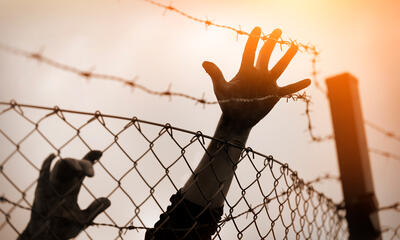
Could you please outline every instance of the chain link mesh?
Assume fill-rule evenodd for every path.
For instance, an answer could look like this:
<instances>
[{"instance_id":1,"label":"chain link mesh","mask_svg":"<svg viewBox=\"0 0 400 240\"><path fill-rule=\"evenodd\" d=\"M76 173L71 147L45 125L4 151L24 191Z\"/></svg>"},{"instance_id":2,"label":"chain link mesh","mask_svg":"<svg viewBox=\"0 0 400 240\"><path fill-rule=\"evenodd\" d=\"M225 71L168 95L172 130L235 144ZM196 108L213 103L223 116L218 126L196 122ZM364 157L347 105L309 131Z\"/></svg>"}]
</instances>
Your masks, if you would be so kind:
<instances>
[{"instance_id":1,"label":"chain link mesh","mask_svg":"<svg viewBox=\"0 0 400 240\"><path fill-rule=\"evenodd\" d=\"M88 150L99 149L103 152L103 156L95 165L95 177L85 180L80 194L79 203L82 207L97 197L107 197L112 203L111 207L99 216L92 225L77 237L81 239L143 239L146 229L151 228L169 204L169 196L176 193L193 171L210 141L219 141L203 134L173 127L168 124L160 124L137 119L103 114L99 112L91 113L54 108L18 104L13 101L9 103L0 103L0 140L2 146L0 168L0 178L3 194L1 208L0 235L10 238L17 237L26 226L32 204L40 164L51 151L60 157L82 157ZM316 191L310 184L306 183L287 165L269 156L254 151L250 148L242 148L242 154L228 195L225 200L223 218L219 221L217 231L212 239L344 239L348 237L347 226L343 211L323 194ZM237 146L221 141L222 145Z\"/></svg>"}]
</instances>

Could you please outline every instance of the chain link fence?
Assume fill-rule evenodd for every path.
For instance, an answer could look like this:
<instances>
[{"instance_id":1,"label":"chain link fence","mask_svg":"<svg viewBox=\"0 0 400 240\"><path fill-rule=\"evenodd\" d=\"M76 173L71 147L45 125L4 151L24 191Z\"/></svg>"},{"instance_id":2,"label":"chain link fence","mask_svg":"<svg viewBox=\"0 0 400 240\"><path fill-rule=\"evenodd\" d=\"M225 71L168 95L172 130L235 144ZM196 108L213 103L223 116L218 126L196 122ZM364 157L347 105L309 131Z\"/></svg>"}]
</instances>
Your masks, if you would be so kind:
<instances>
[{"instance_id":1,"label":"chain link fence","mask_svg":"<svg viewBox=\"0 0 400 240\"><path fill-rule=\"evenodd\" d=\"M40 165L49 153L55 153L59 158L72 157L79 159L89 150L97 149L103 152L103 156L95 165L95 177L85 179L78 201L81 207L86 207L94 198L107 197L112 203L108 209L96 218L92 225L79 235L77 239L143 239L147 229L151 228L170 203L168 199L180 189L193 172L211 140L219 141L203 134L173 127L168 124L159 124L134 118L106 115L99 112L89 113L62 109L18 104L14 101L0 103L0 142L2 149L0 156L0 182L3 196L0 208L0 235L7 239L17 238L27 224L34 197ZM242 152L229 193L225 198L224 211L213 239L344 239L348 237L347 226L343 211L326 196L312 188L311 184L306 183L287 165L269 156L256 152L249 148L242 148ZM223 145L237 146L221 141Z\"/></svg>"}]
</instances>

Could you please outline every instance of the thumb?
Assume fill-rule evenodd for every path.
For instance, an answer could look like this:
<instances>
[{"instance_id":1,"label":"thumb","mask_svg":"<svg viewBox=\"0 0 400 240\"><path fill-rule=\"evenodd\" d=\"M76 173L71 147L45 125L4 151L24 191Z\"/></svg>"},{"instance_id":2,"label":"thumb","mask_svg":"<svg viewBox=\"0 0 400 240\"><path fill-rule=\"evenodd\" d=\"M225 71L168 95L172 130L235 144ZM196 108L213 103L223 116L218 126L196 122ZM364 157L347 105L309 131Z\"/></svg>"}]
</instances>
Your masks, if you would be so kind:
<instances>
[{"instance_id":1,"label":"thumb","mask_svg":"<svg viewBox=\"0 0 400 240\"><path fill-rule=\"evenodd\" d=\"M109 200L106 198L100 198L96 199L83 211L87 221L87 223L91 223L98 215L108 208L111 204L110 200Z\"/></svg>"},{"instance_id":2,"label":"thumb","mask_svg":"<svg viewBox=\"0 0 400 240\"><path fill-rule=\"evenodd\" d=\"M208 73L212 80L214 88L214 90L220 90L221 86L222 88L226 82L223 75L221 71L214 63L206 61L204 61L202 65L206 72Z\"/></svg>"}]
</instances>

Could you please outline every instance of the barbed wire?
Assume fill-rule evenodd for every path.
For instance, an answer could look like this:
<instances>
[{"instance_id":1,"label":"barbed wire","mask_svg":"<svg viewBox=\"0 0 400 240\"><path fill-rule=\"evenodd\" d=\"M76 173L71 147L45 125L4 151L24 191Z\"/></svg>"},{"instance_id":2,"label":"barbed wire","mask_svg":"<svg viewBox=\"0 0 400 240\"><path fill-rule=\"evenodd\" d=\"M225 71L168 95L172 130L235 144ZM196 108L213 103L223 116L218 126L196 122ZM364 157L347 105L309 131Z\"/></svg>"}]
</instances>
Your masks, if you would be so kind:
<instances>
[{"instance_id":1,"label":"barbed wire","mask_svg":"<svg viewBox=\"0 0 400 240\"><path fill-rule=\"evenodd\" d=\"M383 206L378 208L378 211L381 211L392 210L396 211L400 213L400 202L396 202L394 203L389 205Z\"/></svg>"},{"instance_id":2,"label":"barbed wire","mask_svg":"<svg viewBox=\"0 0 400 240\"><path fill-rule=\"evenodd\" d=\"M399 160L400 160L400 156L390 152L375 148L371 148L370 146L369 150L370 152L384 157L388 159Z\"/></svg>"},{"instance_id":3,"label":"barbed wire","mask_svg":"<svg viewBox=\"0 0 400 240\"><path fill-rule=\"evenodd\" d=\"M327 174L320 176L317 177L313 179L306 182L305 184L308 185L312 185L316 183L319 183L323 181L330 180L334 180L339 182L341 181L340 176L338 176L327 173Z\"/></svg>"},{"instance_id":4,"label":"barbed wire","mask_svg":"<svg viewBox=\"0 0 400 240\"><path fill-rule=\"evenodd\" d=\"M163 4L159 2L151 0L142 0L160 8L161 8L165 11L169 11L177 13L188 19L205 25L206 29L211 26L223 29L230 30L236 33L237 38L241 35L248 36L252 35L248 32L244 31L240 28L236 28L228 25L218 24L208 19L202 19L198 17L195 17L175 7L170 3L169 5ZM290 39L288 40L284 40L281 38L277 41L274 38L273 40L277 42L280 46L285 46L283 45L290 46L294 44L298 46L300 51L306 52L318 57L319 53L314 45L301 43L295 40ZM263 33L259 38L264 41L270 39L270 36Z\"/></svg>"},{"instance_id":5,"label":"barbed wire","mask_svg":"<svg viewBox=\"0 0 400 240\"><path fill-rule=\"evenodd\" d=\"M304 99L305 105L305 114L307 118L307 127L309 135L312 141L317 142L321 142L329 140L333 140L333 138L334 138L332 134L323 136L319 136L315 135L313 130L314 128L312 124L311 113L310 107L311 101L310 99L306 99L305 101Z\"/></svg>"},{"instance_id":6,"label":"barbed wire","mask_svg":"<svg viewBox=\"0 0 400 240\"><path fill-rule=\"evenodd\" d=\"M65 72L69 72L88 79L91 78L107 80L119 82L133 89L137 88L147 93L152 95L172 97L182 97L186 99L194 101L196 103L203 104L203 106L234 101L244 102L261 101L268 99L272 97L277 97L272 95L268 96L251 99L243 99L241 98L220 100L214 101L204 99L205 94L203 92L202 98L198 98L184 93L171 91L171 85L169 85L168 89L164 91L156 91L139 84L133 80L131 80L118 76L99 73L88 72L73 66L65 64L53 59L47 57L37 52L32 52L9 46L0 43L0 50L2 50L15 55L38 61ZM305 102L306 106L305 113L308 122L307 127L312 141L317 142L321 142L333 138L329 135L325 136L317 136L313 131L313 127L311 121L311 117L309 107L311 103L311 97L304 92L302 94L298 93L285 96L286 100L301 101Z\"/></svg>"},{"instance_id":7,"label":"barbed wire","mask_svg":"<svg viewBox=\"0 0 400 240\"><path fill-rule=\"evenodd\" d=\"M3 44L0 44L0 49L9 53L16 55L25 57L29 59L37 60L39 62L43 63L60 70L78 75L86 79L97 79L113 81L118 82L133 89L139 89L147 93L152 95L172 97L180 97L188 99L193 101L197 103L206 104L217 104L217 101L209 101L204 99L204 94L202 98L198 98L190 95L178 92L171 91L171 85L169 85L168 89L164 91L153 90L143 85L137 83L138 77L136 75L133 79L129 79L118 76L92 72L83 70L73 66L65 64L45 56L39 52L31 52Z\"/></svg>"},{"instance_id":8,"label":"barbed wire","mask_svg":"<svg viewBox=\"0 0 400 240\"><path fill-rule=\"evenodd\" d=\"M145 230L151 228L149 222L142 219L140 212L144 211L146 205L151 200L154 205L152 209L158 209L163 214L165 207L161 202L159 183L164 180L169 181L172 186L173 191L177 191L178 187L172 177L170 172L179 161L191 169L187 154L195 144L206 152L206 140L218 141L224 145L241 149L242 153L238 164L248 164L249 168L244 175L236 171L233 185L239 190L224 201L228 211L225 218L218 223L218 229L213 239L220 239L228 233L223 231L228 225L231 230L235 229L237 239L245 238L247 231L261 238L281 238L277 236L298 236L295 238L320 238L337 239L347 235L346 222L342 216L341 211L333 201L299 178L296 172L287 165L270 156L208 136L204 134L174 127L169 124L161 124L130 117L103 114L98 111L93 113L64 109L22 104L12 102L0 102L4 109L0 111L0 117L14 115L19 117L33 127L27 130L27 134L15 142L7 133L6 129L0 129L0 136L16 148L0 162L1 169L0 174L11 187L21 194L20 200L12 200L3 196L0 200L11 204L15 203L11 209L0 211L6 218L0 226L0 230L6 225L11 227L19 235L19 229L13 225L13 220L16 216L14 210L19 207L29 210L32 206L32 201L26 198L26 192L31 190L35 185L36 180L25 188L19 187L15 180L16 175L10 175L8 166L13 161L11 157L18 153L34 170L38 171L29 155L20 146L35 133L60 156L64 154L65 148L75 140L79 141L85 149L93 149L92 145L82 134L89 125L95 124L112 136L101 152L105 153L114 147L127 157L134 167L125 169L121 177L114 176L111 170L104 165L103 160L96 161L108 177L117 183L115 187L106 197L111 199L116 191L120 191L134 210L131 218L122 225L112 218L108 209L104 213L108 222L91 224L100 227L112 227L117 229L117 238L123 239L128 230ZM124 148L121 139L128 130L133 131L139 135L149 145L143 150L144 154L138 153L139 157L135 157ZM132 174L138 174L139 179L150 191L143 201L138 201L135 196L130 196L124 184L125 178ZM48 132L43 129L50 118L65 125L75 133L64 141L56 145L51 140L60 132L56 131ZM159 151L155 146L163 137L178 147L178 157L171 163L163 162ZM146 154L152 154L157 163L152 164L150 176L140 167ZM165 170L152 184L148 178L155 175L154 169L158 166ZM159 128L158 134L151 137L144 129L150 127ZM115 129L110 126L110 120L122 121L122 128ZM81 116L83 119L81 124L68 120L74 116ZM95 193L84 183L83 188L95 199ZM326 175L310 181L315 183L332 177ZM189 137L189 141L185 143L178 134L185 134ZM84 232L89 239L93 239L92 232ZM258 191L259 197L248 193L252 191ZM27 109L30 115L35 114L35 120L26 113ZM13 127L18 128L15 121ZM282 192L278 188L287 189ZM253 211L243 213L249 209ZM251 218L244 217L251 214ZM124 200L119 196L120 201ZM168 151L172 150L169 146Z\"/></svg>"},{"instance_id":9,"label":"barbed wire","mask_svg":"<svg viewBox=\"0 0 400 240\"><path fill-rule=\"evenodd\" d=\"M272 98L279 97L294 101L301 100L305 101L308 97L305 93L299 94L297 93L284 96L271 95L255 98L234 98L218 100L214 101L205 99L203 94L201 98L195 97L191 95L180 92L171 91L171 83L165 91L158 91L149 88L136 82L139 76L135 76L133 80L131 80L118 76L87 71L80 69L71 65L65 64L51 58L47 57L40 53L36 52L31 52L3 44L0 43L0 49L9 53L35 60L60 70L78 75L86 79L98 79L118 82L133 89L137 88L151 95L174 97L180 97L185 98L199 104L208 105L218 104L232 102L248 102L263 101Z\"/></svg>"},{"instance_id":10,"label":"barbed wire","mask_svg":"<svg viewBox=\"0 0 400 240\"><path fill-rule=\"evenodd\" d=\"M277 96L267 96L258 98L250 99L239 98L214 101L206 100L204 92L201 98L178 92L171 91L171 83L166 91L155 91L135 82L138 78L137 76L132 80L126 79L121 77L104 74L100 74L82 70L72 66L67 65L46 57L40 53L35 53L26 51L5 45L6 44L0 44L0 49L5 50L11 53L31 58L62 70L74 73L87 79L94 78L116 81L132 88L137 88L149 94L169 97L173 96L182 97L204 105L209 104L214 104L235 101L244 102L261 101ZM227 29L235 32L237 36L242 35L250 36L250 33L241 30L240 28L236 28L226 25L217 24L207 19L201 19L193 16L171 5L172 4L167 5L151 0L143 0L151 4L162 8L166 11L173 11L189 19L206 25L206 27L213 26L223 29ZM314 82L317 89L324 91L318 82L316 76L317 75L316 64L319 53L314 45L300 43L294 40L285 41L280 38L277 42L280 46L284 45L289 46L293 44L297 45L301 51L304 51L312 54L312 73ZM301 94L293 94L285 96L283 98L294 100L302 100L307 103L305 112L308 122L308 130L312 141L316 142L320 142L331 139L331 136L317 136L313 131L311 122L311 118L308 106L310 102L309 97L305 93ZM265 41L270 37L262 33L261 39Z\"/></svg>"},{"instance_id":11,"label":"barbed wire","mask_svg":"<svg viewBox=\"0 0 400 240\"><path fill-rule=\"evenodd\" d=\"M237 28L227 25L217 24L213 22L208 19L203 19L193 16L188 13L181 10L171 5L171 3L168 5L152 0L142 0L153 5L164 9L164 15L166 11L176 12L186 18L203 24L208 28L209 26L213 26L218 28L230 30L236 33L236 39L240 35L250 36L250 33L242 30L241 27ZM317 75L318 74L317 67L317 59L320 53L314 45L310 44L304 44L294 40L285 41L280 38L277 42L280 46L284 45L289 46L293 44L298 45L299 49L312 55L311 63L312 69L311 75L316 89L326 95L326 90L322 88L322 87L318 80ZM311 101L310 98L305 98L301 99L306 103L305 115L306 115L308 122L307 126L308 132L313 142L321 142L333 139L333 135L317 136L313 131L309 106ZM260 39L265 40L269 39L269 35L262 34Z\"/></svg>"},{"instance_id":12,"label":"barbed wire","mask_svg":"<svg viewBox=\"0 0 400 240\"><path fill-rule=\"evenodd\" d=\"M318 136L314 135L313 130L312 121L310 111L311 98L304 99L305 105L306 103L305 114L307 118L308 128L308 132L312 141L315 142L321 142L325 141L334 140L334 135L330 134L323 136ZM400 142L400 136L391 131L389 131L369 121L364 120L364 124L372 128L381 133L387 137L395 140ZM386 158L396 160L400 160L400 156L390 152L375 148L369 146L369 152L382 156ZM326 90L322 88L317 79L317 72L315 69L315 63L314 65L315 60L313 58L313 69L314 69L312 73L314 81L316 87L323 95L328 101L328 96Z\"/></svg>"},{"instance_id":13,"label":"barbed wire","mask_svg":"<svg viewBox=\"0 0 400 240\"><path fill-rule=\"evenodd\" d=\"M205 99L204 95L200 98L182 93L171 91L171 84L166 91L156 91L137 83L138 76L131 80L116 76L85 71L69 65L64 64L46 57L40 53L34 53L26 51L0 44L0 49L38 61L59 69L76 74L86 79L94 78L119 82L132 88L137 88L149 94L153 95L173 97L182 97L204 105L235 101L245 102L260 101L277 96L268 96L260 98L248 99L229 99L217 101L210 101ZM263 202L253 207L250 204L249 209L235 215L230 212L219 224L220 229L227 221L233 221L245 215L252 214L256 217L259 213L258 209L266 209L267 204L273 200L278 200L286 195L290 195L299 185L303 185L307 186L307 191L315 191L310 185L324 180L333 179L340 180L338 177L327 174L305 183L298 179L296 184L288 186L288 190L282 192L271 198L264 198ZM309 106L312 100L304 93L285 96L287 100L291 99L296 101L301 100L305 102L306 106L305 112L308 122L308 131L312 141L316 142L320 142L333 139L333 135L317 136L313 133L313 127L311 123L311 118ZM194 17L170 5L166 5L150 0L143 0L157 6L162 7L166 10L173 11L182 15L192 20L205 24L206 27L211 26L228 29L236 32L237 36L250 34L241 30L225 25L216 24L210 21ZM312 63L312 73L315 85L317 89L326 95L326 91L322 88L317 79L316 62L319 54L314 46L301 44L291 40L287 42L281 39L277 42L281 45L287 45L296 44L304 51L313 54ZM130 223L124 226L117 225L116 223L97 223L95 222L90 225L118 228L119 232L119 237L122 238L122 230L147 230L152 228L143 226L135 226ZM46 110L54 110L56 115L65 112L88 115L91 114L83 112L59 109L59 107L51 108L29 105L18 104L14 101L9 103L12 108L21 109L24 107ZM365 124L389 137L399 141L399 136L376 125L366 121ZM387 152L378 149L370 148L369 151L383 156L389 158L400 160L400 156ZM27 207L22 205L16 201L11 201L2 195L0 202L12 204L15 207L27 210L32 210L31 207ZM381 232L393 232L392 240L398 235L400 226L393 228L385 228ZM399 211L399 202L391 205L380 208L379 211L388 210L392 210ZM123 119L117 116L105 115L98 112L91 115L99 120L108 117ZM143 123L147 123L167 129L173 129L188 133L188 131L171 127L166 125L158 124L142 121ZM339 214L337 209L335 215L341 222L345 216ZM317 195L331 203L323 194L317 192ZM6 217L6 221L8 222L10 214L0 210ZM290 169L285 165L281 165L294 175L295 172ZM270 36L262 34L261 40L266 40ZM3 162L0 169L3 175ZM282 200L284 204L287 200L287 198ZM295 236L300 236L297 231ZM0 104L8 104L1 101ZM141 122L141 120L136 119L135 121ZM23 195L22 200L26 202ZM198 134L191 131L191 134ZM270 160L269 155L266 159ZM207 137L201 134L201 137ZM335 205L329 207L335 208ZM254 154L256 152L250 151ZM236 227L240 234L239 229Z\"/></svg>"},{"instance_id":14,"label":"barbed wire","mask_svg":"<svg viewBox=\"0 0 400 240\"><path fill-rule=\"evenodd\" d=\"M369 121L365 121L365 125L366 125L375 130L379 132L389 138L393 139L397 141L400 141L400 136L395 133L392 131L387 130Z\"/></svg>"},{"instance_id":15,"label":"barbed wire","mask_svg":"<svg viewBox=\"0 0 400 240\"><path fill-rule=\"evenodd\" d=\"M92 78L119 82L126 86L139 89L147 93L152 95L172 97L182 97L193 101L198 104L209 105L220 103L232 102L236 101L241 102L263 101L270 98L277 97L273 95L253 99L237 98L227 99L214 101L205 99L205 94L203 93L201 98L192 96L184 93L171 91L171 83L166 91L159 91L151 89L143 85L137 83L138 77L136 75L133 79L129 79L113 75L99 73L95 73L91 71L86 71L70 65L65 64L45 56L39 52L31 52L13 47L0 43L0 50L6 51L15 55L23 56L44 63L48 65L67 72L73 73L86 79ZM243 31L239 28L235 28L228 25L216 24L209 20L195 17L171 5L164 4L151 0L142 0L151 4L162 8L166 11L173 11L191 20L210 26L214 26L218 28L231 30L237 33L237 36L242 35L250 36L250 33ZM307 120L307 130L312 142L321 142L334 139L332 134L320 136L314 133L313 128L310 110L311 97L304 94L293 94L282 97L284 98L296 101L301 100L305 102L305 113ZM323 89L317 78L318 71L316 66L319 53L314 45L308 44L303 44L293 40L287 41L280 39L277 43L281 46L295 44L304 51L312 54L312 70L311 74L315 87L327 98L326 90ZM365 124L391 138L400 141L400 136L379 126L368 121L365 121ZM371 150L376 154L389 158L399 159L398 155L380 150ZM260 38L266 41L269 37L263 34Z\"/></svg>"},{"instance_id":16,"label":"barbed wire","mask_svg":"<svg viewBox=\"0 0 400 240\"><path fill-rule=\"evenodd\" d=\"M204 97L204 93L202 98L197 98L193 96L178 92L171 91L170 87L165 91L158 91L152 90L131 80L118 76L88 72L73 66L65 64L50 58L46 57L39 53L31 52L1 44L0 45L0 50L6 51L12 54L25 57L29 59L33 59L63 71L68 72L87 78L93 78L114 81L121 83L132 88L137 88L151 95L166 96L172 97L174 96L188 99L204 105L208 104L208 105L233 101L246 102L261 101L277 96L271 96L273 95L251 99L229 99L214 101L206 100ZM307 119L307 130L312 142L322 142L332 140L333 136L332 134L321 136L315 134L312 122L310 106L311 104L311 97L305 93L299 94L294 94L285 96L286 100L301 101L305 102L305 111L304 113ZM393 153L371 148L370 152L392 159L400 160L400 156ZM368 125L384 133L389 137L397 138L398 136L375 125L368 122ZM312 73L315 75L316 71Z\"/></svg>"}]
</instances>

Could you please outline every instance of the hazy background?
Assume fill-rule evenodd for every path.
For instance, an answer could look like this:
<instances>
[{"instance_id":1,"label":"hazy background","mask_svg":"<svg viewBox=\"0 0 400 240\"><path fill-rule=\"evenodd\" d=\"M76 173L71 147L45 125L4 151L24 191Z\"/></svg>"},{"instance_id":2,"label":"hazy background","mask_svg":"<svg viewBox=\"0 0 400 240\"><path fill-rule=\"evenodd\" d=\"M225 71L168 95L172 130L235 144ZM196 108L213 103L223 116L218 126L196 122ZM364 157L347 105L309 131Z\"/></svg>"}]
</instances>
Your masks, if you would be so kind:
<instances>
[{"instance_id":1,"label":"hazy background","mask_svg":"<svg viewBox=\"0 0 400 240\"><path fill-rule=\"evenodd\" d=\"M222 70L227 80L236 75L246 38L242 36L237 39L233 32L210 27L206 31L205 26L171 12L167 12L141 0L124 0L38 1L0 0L0 42L31 51L43 50L44 55L64 63L88 70L131 78L139 76L139 83L156 90L166 90L171 82L173 90L200 97L204 92L207 99L214 99L210 78L201 67L202 60L214 61ZM278 27L282 29L284 39L291 38L315 44L321 52L317 67L319 72L318 77L321 83L327 77L347 71L358 78L364 118L394 132L400 133L400 115L398 111L400 84L399 50L400 32L399 26L400 1L328 1L314 0L292 1L287 0L265 1L192 1L174 0L174 6L196 16L249 31L255 26L260 26L266 34ZM58 105L63 108L94 112L98 110L105 113L137 117L151 121L165 123L212 135L220 113L218 105L203 107L185 99L174 98L170 101L131 89L118 83L93 79L87 80L76 76L21 57L17 57L0 51L0 101L14 99L20 103L50 106ZM306 131L306 120L303 103L282 100L264 120L254 128L248 142L252 148L286 162L306 180L327 173L338 174L338 169L334 142L312 143ZM400 191L398 187L400 162L370 154L377 197L380 205L387 205L400 200ZM306 92L312 96L312 118L316 134L330 134L332 130L328 103L323 95L313 87L309 87ZM279 80L282 85L306 78L311 76L311 55L299 53ZM399 154L399 144L366 127L369 146ZM342 199L340 184L328 182L316 187L338 202ZM386 212L381 214L381 226L397 226L400 222L398 213ZM0 123L4 129L19 132L11 118L2 118ZM34 159L38 165L51 150L32 146L38 154ZM283 53L276 47L272 61L276 62ZM1 194L8 195L7 186L2 186ZM25 178L15 169L15 177Z\"/></svg>"}]
</instances>

